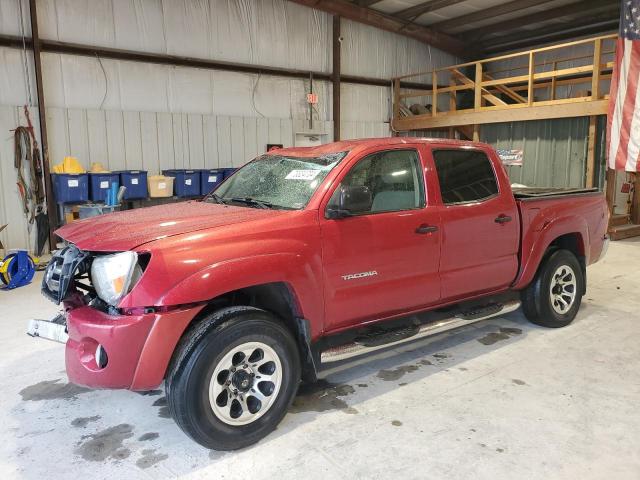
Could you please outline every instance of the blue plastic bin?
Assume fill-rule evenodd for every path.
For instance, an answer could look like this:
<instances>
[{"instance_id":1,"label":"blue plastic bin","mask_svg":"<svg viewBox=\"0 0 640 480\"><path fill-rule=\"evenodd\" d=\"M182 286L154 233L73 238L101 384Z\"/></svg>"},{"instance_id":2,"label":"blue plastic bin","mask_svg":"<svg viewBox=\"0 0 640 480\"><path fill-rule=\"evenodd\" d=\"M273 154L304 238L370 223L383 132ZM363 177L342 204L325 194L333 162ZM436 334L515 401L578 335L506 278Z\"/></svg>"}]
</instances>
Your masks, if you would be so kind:
<instances>
[{"instance_id":1,"label":"blue plastic bin","mask_svg":"<svg viewBox=\"0 0 640 480\"><path fill-rule=\"evenodd\" d=\"M90 186L90 197L93 202L105 202L107 198L107 193L111 187L112 182L119 185L119 173L93 173L89 172Z\"/></svg>"},{"instance_id":2,"label":"blue plastic bin","mask_svg":"<svg viewBox=\"0 0 640 480\"><path fill-rule=\"evenodd\" d=\"M232 175L236 170L239 170L236 168L225 168L221 169L224 170L224 177L225 179Z\"/></svg>"},{"instance_id":3,"label":"blue plastic bin","mask_svg":"<svg viewBox=\"0 0 640 480\"><path fill-rule=\"evenodd\" d=\"M71 203L78 203L87 202L89 198L89 191L88 174L54 174L51 175L56 203L62 204Z\"/></svg>"},{"instance_id":4,"label":"blue plastic bin","mask_svg":"<svg viewBox=\"0 0 640 480\"><path fill-rule=\"evenodd\" d=\"M147 175L147 171L135 170L122 170L124 171L114 172L119 174L120 185L126 187L125 193L123 198L127 200L136 199L144 199L148 197Z\"/></svg>"},{"instance_id":5,"label":"blue plastic bin","mask_svg":"<svg viewBox=\"0 0 640 480\"><path fill-rule=\"evenodd\" d=\"M175 178L174 183L174 194L179 197L195 197L200 196L201 192L200 187L200 171L196 170L171 169L162 171L163 175L173 177Z\"/></svg>"},{"instance_id":6,"label":"blue plastic bin","mask_svg":"<svg viewBox=\"0 0 640 480\"><path fill-rule=\"evenodd\" d=\"M205 195L211 192L217 185L223 181L225 172L224 169L204 169L200 171L201 179L201 194Z\"/></svg>"}]
</instances>

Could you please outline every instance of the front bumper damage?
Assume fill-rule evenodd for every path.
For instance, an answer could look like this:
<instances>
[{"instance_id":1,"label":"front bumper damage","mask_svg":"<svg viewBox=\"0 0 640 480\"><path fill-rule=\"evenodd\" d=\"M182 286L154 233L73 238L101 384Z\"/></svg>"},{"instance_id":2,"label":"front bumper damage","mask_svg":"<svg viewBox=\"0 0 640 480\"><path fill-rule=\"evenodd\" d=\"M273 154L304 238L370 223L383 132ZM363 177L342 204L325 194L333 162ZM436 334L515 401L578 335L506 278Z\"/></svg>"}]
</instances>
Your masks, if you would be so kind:
<instances>
[{"instance_id":1,"label":"front bumper damage","mask_svg":"<svg viewBox=\"0 0 640 480\"><path fill-rule=\"evenodd\" d=\"M57 304L63 303L65 311L51 320L30 320L27 330L28 335L64 343L67 376L72 383L93 388L110 388L140 390L150 390L161 384L178 341L191 321L205 305L141 308L125 312L117 308L108 306L95 295L88 274L93 257L90 253L79 250L72 244L54 255L46 270L42 285L43 294Z\"/></svg>"},{"instance_id":2,"label":"front bumper damage","mask_svg":"<svg viewBox=\"0 0 640 480\"><path fill-rule=\"evenodd\" d=\"M66 325L66 316L62 313L50 320L34 319L30 320L27 329L27 333L29 336L42 338L61 343L66 343L69 337Z\"/></svg>"}]
</instances>

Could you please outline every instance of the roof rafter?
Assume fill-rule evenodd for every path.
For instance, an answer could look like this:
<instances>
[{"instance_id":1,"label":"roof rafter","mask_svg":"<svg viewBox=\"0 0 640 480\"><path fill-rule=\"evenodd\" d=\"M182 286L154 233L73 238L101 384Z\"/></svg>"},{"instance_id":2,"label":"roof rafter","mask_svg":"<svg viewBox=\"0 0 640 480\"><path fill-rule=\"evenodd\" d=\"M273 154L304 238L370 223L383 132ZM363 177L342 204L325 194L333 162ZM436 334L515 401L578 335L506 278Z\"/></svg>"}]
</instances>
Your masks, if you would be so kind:
<instances>
[{"instance_id":1,"label":"roof rafter","mask_svg":"<svg viewBox=\"0 0 640 480\"><path fill-rule=\"evenodd\" d=\"M532 46L554 41L569 39L585 35L600 34L618 29L619 19L599 19L588 16L584 22L575 24L568 28L566 24L562 24L540 30L531 31L531 35L524 35L522 31L517 33L494 39L490 39L486 44L482 45L486 53L492 53L531 47Z\"/></svg>"},{"instance_id":2,"label":"roof rafter","mask_svg":"<svg viewBox=\"0 0 640 480\"><path fill-rule=\"evenodd\" d=\"M531 7L550 2L551 0L515 0L508 3L502 4L457 17L432 24L430 27L435 30L446 32L449 28L479 21L522 10Z\"/></svg>"},{"instance_id":3,"label":"roof rafter","mask_svg":"<svg viewBox=\"0 0 640 480\"><path fill-rule=\"evenodd\" d=\"M466 57L472 53L464 43L458 39L424 26L413 24L408 25L406 21L374 10L341 0L289 0L289 1L336 15L358 22L416 39L449 53L462 57Z\"/></svg>"},{"instance_id":4,"label":"roof rafter","mask_svg":"<svg viewBox=\"0 0 640 480\"><path fill-rule=\"evenodd\" d=\"M353 2L362 7L369 7L377 3L379 3L383 0L354 0Z\"/></svg>"},{"instance_id":5,"label":"roof rafter","mask_svg":"<svg viewBox=\"0 0 640 480\"><path fill-rule=\"evenodd\" d=\"M414 19L426 13L444 8L468 0L431 0L399 11L392 14L395 16L408 19Z\"/></svg>"},{"instance_id":6,"label":"roof rafter","mask_svg":"<svg viewBox=\"0 0 640 480\"><path fill-rule=\"evenodd\" d=\"M466 38L477 39L482 38L490 34L503 31L510 31L525 26L535 24L554 19L571 16L583 16L586 14L590 14L606 12L619 12L620 3L616 0L612 1L594 0L578 0L576 2L547 10L537 13L533 19L529 14L518 17L462 32Z\"/></svg>"}]
</instances>

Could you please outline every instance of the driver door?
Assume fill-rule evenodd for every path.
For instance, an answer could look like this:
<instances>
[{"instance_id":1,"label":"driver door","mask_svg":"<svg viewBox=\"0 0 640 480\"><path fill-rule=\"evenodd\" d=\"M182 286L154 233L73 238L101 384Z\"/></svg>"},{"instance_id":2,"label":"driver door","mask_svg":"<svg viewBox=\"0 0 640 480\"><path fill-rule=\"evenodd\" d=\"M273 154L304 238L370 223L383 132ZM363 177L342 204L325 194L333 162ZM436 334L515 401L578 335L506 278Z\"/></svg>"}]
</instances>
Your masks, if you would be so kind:
<instances>
[{"instance_id":1,"label":"driver door","mask_svg":"<svg viewBox=\"0 0 640 480\"><path fill-rule=\"evenodd\" d=\"M440 297L440 284L438 271L440 250L440 227L439 208L426 206L424 166L418 146L403 145L399 148L373 152L362 157L341 174L338 186L327 203L321 209L321 230L324 270L325 302L325 327L327 331L338 330L360 323L383 318L421 308L437 302ZM357 210L344 218L329 219L341 192L358 191ZM370 194L369 203L363 206L362 193L368 190Z\"/></svg>"}]
</instances>

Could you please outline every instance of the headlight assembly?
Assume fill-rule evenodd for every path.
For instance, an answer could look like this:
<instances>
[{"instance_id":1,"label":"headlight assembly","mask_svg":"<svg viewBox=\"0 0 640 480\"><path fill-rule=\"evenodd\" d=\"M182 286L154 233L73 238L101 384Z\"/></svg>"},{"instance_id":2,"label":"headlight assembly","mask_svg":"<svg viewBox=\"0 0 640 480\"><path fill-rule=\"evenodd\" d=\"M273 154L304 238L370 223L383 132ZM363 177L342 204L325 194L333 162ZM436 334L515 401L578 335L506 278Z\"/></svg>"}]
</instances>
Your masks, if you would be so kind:
<instances>
[{"instance_id":1,"label":"headlight assembly","mask_svg":"<svg viewBox=\"0 0 640 480\"><path fill-rule=\"evenodd\" d=\"M91 266L91 278L97 294L103 301L115 307L123 297L130 291L140 278L142 274L142 269L138 263L138 255L134 252L128 251L109 255L99 256L94 259Z\"/></svg>"}]
</instances>

